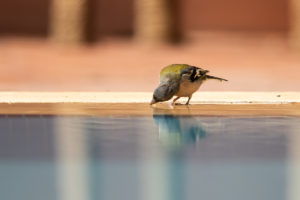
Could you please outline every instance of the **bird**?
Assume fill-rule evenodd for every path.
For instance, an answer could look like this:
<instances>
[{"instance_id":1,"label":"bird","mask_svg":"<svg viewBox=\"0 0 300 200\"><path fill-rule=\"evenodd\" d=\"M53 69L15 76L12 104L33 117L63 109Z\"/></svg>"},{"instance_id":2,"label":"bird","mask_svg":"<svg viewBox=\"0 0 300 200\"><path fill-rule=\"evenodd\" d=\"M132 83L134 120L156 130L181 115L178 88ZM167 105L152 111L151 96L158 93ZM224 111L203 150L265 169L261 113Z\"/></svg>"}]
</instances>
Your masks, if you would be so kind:
<instances>
[{"instance_id":1,"label":"bird","mask_svg":"<svg viewBox=\"0 0 300 200\"><path fill-rule=\"evenodd\" d=\"M182 97L188 97L186 104L188 106L193 94L193 93L197 91L204 81L209 79L213 79L221 81L228 81L228 80L214 76L208 75L209 71L198 67L187 64L172 64L163 68L160 73L160 82L158 87L154 90L152 101L151 99L150 105L160 102L167 101L171 99L175 96L174 100L171 102L173 106L177 100Z\"/></svg>"}]
</instances>

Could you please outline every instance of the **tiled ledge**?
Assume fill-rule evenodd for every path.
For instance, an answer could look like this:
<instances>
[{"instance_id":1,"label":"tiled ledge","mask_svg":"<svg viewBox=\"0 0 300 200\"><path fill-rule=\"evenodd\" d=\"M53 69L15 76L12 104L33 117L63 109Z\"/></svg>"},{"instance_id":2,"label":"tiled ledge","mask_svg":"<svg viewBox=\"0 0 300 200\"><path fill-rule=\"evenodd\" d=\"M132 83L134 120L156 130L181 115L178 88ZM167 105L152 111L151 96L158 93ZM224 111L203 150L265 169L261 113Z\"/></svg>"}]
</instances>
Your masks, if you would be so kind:
<instances>
[{"instance_id":1,"label":"tiled ledge","mask_svg":"<svg viewBox=\"0 0 300 200\"><path fill-rule=\"evenodd\" d=\"M263 93L251 92L200 92L195 94L191 102L191 106L177 105L173 107L169 106L168 103L159 103L152 106L149 105L152 93L128 93L106 92L51 92L0 92L0 115L60 115L113 116L149 116L165 114L170 115L227 116L300 116L300 93L294 92L267 92Z\"/></svg>"}]
</instances>

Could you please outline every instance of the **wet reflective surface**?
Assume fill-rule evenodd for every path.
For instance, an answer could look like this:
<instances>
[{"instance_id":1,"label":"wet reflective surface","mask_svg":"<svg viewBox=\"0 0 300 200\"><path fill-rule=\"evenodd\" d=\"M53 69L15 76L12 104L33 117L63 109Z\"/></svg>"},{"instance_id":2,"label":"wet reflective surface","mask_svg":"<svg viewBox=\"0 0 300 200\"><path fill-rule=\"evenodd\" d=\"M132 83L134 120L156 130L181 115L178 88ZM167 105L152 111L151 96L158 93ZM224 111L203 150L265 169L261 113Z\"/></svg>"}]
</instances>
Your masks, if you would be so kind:
<instances>
[{"instance_id":1,"label":"wet reflective surface","mask_svg":"<svg viewBox=\"0 0 300 200\"><path fill-rule=\"evenodd\" d=\"M290 117L178 117L171 115L155 115L151 117L107 117L45 116L0 116L0 199L49 200L106 199L110 200L121 199L178 200L182 199L239 200L263 200L300 199L299 187L300 189L300 118Z\"/></svg>"}]
</instances>

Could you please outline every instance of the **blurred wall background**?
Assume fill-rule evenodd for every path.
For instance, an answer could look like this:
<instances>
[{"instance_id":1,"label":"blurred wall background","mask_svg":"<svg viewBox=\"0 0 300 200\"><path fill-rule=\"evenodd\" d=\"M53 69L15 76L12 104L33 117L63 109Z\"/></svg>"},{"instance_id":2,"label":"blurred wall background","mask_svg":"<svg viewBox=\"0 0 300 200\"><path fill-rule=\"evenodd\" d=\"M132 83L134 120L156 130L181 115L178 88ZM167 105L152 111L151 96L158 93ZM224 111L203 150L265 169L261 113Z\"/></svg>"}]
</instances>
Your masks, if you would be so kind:
<instances>
[{"instance_id":1,"label":"blurred wall background","mask_svg":"<svg viewBox=\"0 0 300 200\"><path fill-rule=\"evenodd\" d=\"M179 0L178 12L180 24L180 28L185 31L202 30L228 30L251 31L280 31L287 32L289 27L289 23L288 0L194 0ZM49 32L49 11L51 4L50 0L4 0L0 2L0 35L22 35L46 37ZM96 40L100 38L104 35L132 35L134 31L134 0L88 0L88 17L87 30L89 39Z\"/></svg>"},{"instance_id":2,"label":"blurred wall background","mask_svg":"<svg viewBox=\"0 0 300 200\"><path fill-rule=\"evenodd\" d=\"M47 36L48 19L49 17L48 13L50 2L50 0L2 0L0 3L0 35L8 35L12 34L14 35Z\"/></svg>"},{"instance_id":3,"label":"blurred wall background","mask_svg":"<svg viewBox=\"0 0 300 200\"><path fill-rule=\"evenodd\" d=\"M298 49L300 49L300 0L139 0L1 0L0 5L0 90L20 90L29 91L33 90L74 91L152 91L157 85L159 72L162 67L172 63L188 63L208 69L215 75L228 79L229 83L221 84L212 81L204 85L200 90L213 91L300 91L300 58ZM86 45L85 41L89 41L94 45ZM180 45L172 45L179 41Z\"/></svg>"}]
</instances>

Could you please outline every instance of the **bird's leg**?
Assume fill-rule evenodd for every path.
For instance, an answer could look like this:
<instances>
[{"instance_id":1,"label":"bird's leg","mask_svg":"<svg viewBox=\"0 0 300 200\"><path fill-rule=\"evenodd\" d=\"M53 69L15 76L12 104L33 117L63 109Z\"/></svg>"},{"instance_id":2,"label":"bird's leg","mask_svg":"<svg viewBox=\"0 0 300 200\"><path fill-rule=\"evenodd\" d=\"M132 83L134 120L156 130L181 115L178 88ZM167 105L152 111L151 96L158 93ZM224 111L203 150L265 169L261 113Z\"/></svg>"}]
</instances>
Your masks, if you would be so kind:
<instances>
[{"instance_id":1,"label":"bird's leg","mask_svg":"<svg viewBox=\"0 0 300 200\"><path fill-rule=\"evenodd\" d=\"M175 98L174 98L173 102L172 100L172 105L175 105L175 102L181 97L177 97Z\"/></svg>"},{"instance_id":2,"label":"bird's leg","mask_svg":"<svg viewBox=\"0 0 300 200\"><path fill-rule=\"evenodd\" d=\"M188 99L187 103L186 101L186 106L188 106L191 98L193 96L189 96Z\"/></svg>"}]
</instances>

